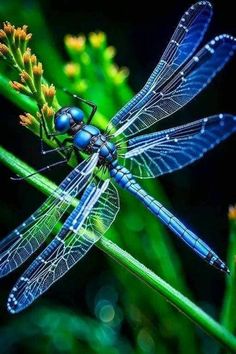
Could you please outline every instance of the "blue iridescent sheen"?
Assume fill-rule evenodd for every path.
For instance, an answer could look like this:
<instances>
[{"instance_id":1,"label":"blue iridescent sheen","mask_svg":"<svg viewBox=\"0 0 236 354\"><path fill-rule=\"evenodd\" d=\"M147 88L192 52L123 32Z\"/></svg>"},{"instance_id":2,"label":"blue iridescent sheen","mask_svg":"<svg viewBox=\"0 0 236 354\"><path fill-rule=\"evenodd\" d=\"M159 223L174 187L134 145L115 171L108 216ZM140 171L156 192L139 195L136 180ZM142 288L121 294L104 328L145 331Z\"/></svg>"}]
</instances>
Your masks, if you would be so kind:
<instances>
[{"instance_id":1,"label":"blue iridescent sheen","mask_svg":"<svg viewBox=\"0 0 236 354\"><path fill-rule=\"evenodd\" d=\"M203 90L224 66L236 51L236 40L232 36L224 34L216 37L196 52L197 48L206 32L212 13L211 3L200 0L186 11L180 21L162 57L142 90L111 119L105 132L101 132L98 128L85 122L83 112L75 107L65 107L58 111L55 117L55 128L58 132L71 134L73 141L73 148L90 156L76 167L38 210L0 243L0 276L5 276L23 263L44 242L75 198L82 193L79 203L66 220L58 234L24 273L14 286L8 300L8 310L12 313L19 312L28 306L84 256L98 239L103 235L113 222L119 209L119 200L116 188L112 184L111 180L137 198L151 212L158 218L182 241L209 264L224 272L229 272L226 265L211 248L174 215L144 190L135 178L152 178L178 170L202 157L205 153L236 131L236 116L228 114L220 114L204 118L191 123L139 136L133 136L161 120L169 116L181 108ZM95 172L96 167L107 172L100 180ZM125 151L119 148L125 145Z\"/></svg>"},{"instance_id":2,"label":"blue iridescent sheen","mask_svg":"<svg viewBox=\"0 0 236 354\"><path fill-rule=\"evenodd\" d=\"M67 132L70 128L70 118L68 114L66 113L62 113L64 114L59 115L55 121L55 128L57 132L63 133Z\"/></svg>"},{"instance_id":3,"label":"blue iridescent sheen","mask_svg":"<svg viewBox=\"0 0 236 354\"><path fill-rule=\"evenodd\" d=\"M84 117L84 112L80 109L76 107L73 107L68 110L68 113L70 113L75 123L81 123L79 122L83 121Z\"/></svg>"},{"instance_id":4,"label":"blue iridescent sheen","mask_svg":"<svg viewBox=\"0 0 236 354\"><path fill-rule=\"evenodd\" d=\"M84 125L82 129L87 132L92 136L98 136L100 134L100 130L96 127L92 125Z\"/></svg>"},{"instance_id":5,"label":"blue iridescent sheen","mask_svg":"<svg viewBox=\"0 0 236 354\"><path fill-rule=\"evenodd\" d=\"M85 149L91 143L91 139L98 136L100 134L100 130L96 127L91 125L84 125L75 135L73 139L73 142L76 148L81 149Z\"/></svg>"},{"instance_id":6,"label":"blue iridescent sheen","mask_svg":"<svg viewBox=\"0 0 236 354\"><path fill-rule=\"evenodd\" d=\"M55 129L58 132L63 133L67 133L72 128L74 124L78 124L82 122L83 122L84 116L84 112L80 109L76 107L65 107L63 108L62 108L56 113L54 121Z\"/></svg>"}]
</instances>

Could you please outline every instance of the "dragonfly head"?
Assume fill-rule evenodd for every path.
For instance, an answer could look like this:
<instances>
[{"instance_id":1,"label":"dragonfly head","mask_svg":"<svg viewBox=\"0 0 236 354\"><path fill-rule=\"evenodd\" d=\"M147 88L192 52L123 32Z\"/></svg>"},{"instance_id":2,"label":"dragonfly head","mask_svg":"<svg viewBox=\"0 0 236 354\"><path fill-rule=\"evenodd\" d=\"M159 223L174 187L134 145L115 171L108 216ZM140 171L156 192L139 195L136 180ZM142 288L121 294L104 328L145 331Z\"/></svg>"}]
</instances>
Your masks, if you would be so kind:
<instances>
[{"instance_id":1,"label":"dragonfly head","mask_svg":"<svg viewBox=\"0 0 236 354\"><path fill-rule=\"evenodd\" d=\"M84 112L80 109L76 107L64 107L59 110L55 115L54 120L55 129L56 131L61 133L65 133L69 132L74 125L82 125L84 116Z\"/></svg>"}]
</instances>

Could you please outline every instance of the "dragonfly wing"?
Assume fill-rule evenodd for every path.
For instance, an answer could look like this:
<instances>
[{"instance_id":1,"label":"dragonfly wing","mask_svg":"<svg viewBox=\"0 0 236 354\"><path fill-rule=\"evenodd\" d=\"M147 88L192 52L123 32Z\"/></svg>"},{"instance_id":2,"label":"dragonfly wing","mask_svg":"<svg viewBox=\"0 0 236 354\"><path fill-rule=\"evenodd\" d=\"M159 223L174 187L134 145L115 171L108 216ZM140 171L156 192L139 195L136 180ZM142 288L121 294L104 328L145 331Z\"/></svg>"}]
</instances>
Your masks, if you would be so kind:
<instances>
[{"instance_id":1,"label":"dragonfly wing","mask_svg":"<svg viewBox=\"0 0 236 354\"><path fill-rule=\"evenodd\" d=\"M124 156L125 160L124 164L136 177L147 178L151 178L175 171L189 164L202 157L208 151L231 134L236 131L236 117L228 114L221 114L199 120L188 124L151 134L144 135L134 138L129 141L128 150Z\"/></svg>"},{"instance_id":2,"label":"dragonfly wing","mask_svg":"<svg viewBox=\"0 0 236 354\"><path fill-rule=\"evenodd\" d=\"M193 5L184 13L173 35L160 60L146 84L145 87L148 90L152 86L160 87L163 83L171 77L176 70L186 62L193 54L201 42L209 25L212 15L212 7L210 3L206 1L200 1Z\"/></svg>"},{"instance_id":3,"label":"dragonfly wing","mask_svg":"<svg viewBox=\"0 0 236 354\"><path fill-rule=\"evenodd\" d=\"M52 284L60 278L85 255L98 239L103 235L113 222L119 209L119 200L117 191L113 185L107 180L98 183L92 182L88 186L84 192L78 205L67 219L58 235L37 258L18 281L9 296L8 305L9 312L15 313L20 311L31 304L34 300L47 290Z\"/></svg>"},{"instance_id":4,"label":"dragonfly wing","mask_svg":"<svg viewBox=\"0 0 236 354\"><path fill-rule=\"evenodd\" d=\"M200 1L190 7L184 14L177 27L158 64L149 78L142 90L129 102L112 118L108 128L110 131L114 127L118 129L123 125L130 113L135 109L141 108L143 104L142 101L146 99L147 94L155 88L156 90L167 80L187 61L197 48L202 40L207 29L212 16L212 7L210 3L206 1Z\"/></svg>"},{"instance_id":5,"label":"dragonfly wing","mask_svg":"<svg viewBox=\"0 0 236 354\"><path fill-rule=\"evenodd\" d=\"M3 277L18 267L42 244L53 229L59 220L69 207L72 201L87 184L98 161L98 154L95 154L87 161L82 162L73 170L47 199L40 208L23 223L5 238L0 243L0 276Z\"/></svg>"},{"instance_id":6,"label":"dragonfly wing","mask_svg":"<svg viewBox=\"0 0 236 354\"><path fill-rule=\"evenodd\" d=\"M236 41L234 37L227 35L221 35L216 37L202 48L189 62L172 76L161 88L154 85L148 90L142 98L137 98L135 105L126 108L126 114L124 114L117 120L116 116L111 120L111 124L119 129L113 134L116 136L122 133L127 137L131 136L149 127L160 120L172 114L181 108L200 92L204 88L208 85L215 76L224 66L232 56L236 49Z\"/></svg>"}]
</instances>

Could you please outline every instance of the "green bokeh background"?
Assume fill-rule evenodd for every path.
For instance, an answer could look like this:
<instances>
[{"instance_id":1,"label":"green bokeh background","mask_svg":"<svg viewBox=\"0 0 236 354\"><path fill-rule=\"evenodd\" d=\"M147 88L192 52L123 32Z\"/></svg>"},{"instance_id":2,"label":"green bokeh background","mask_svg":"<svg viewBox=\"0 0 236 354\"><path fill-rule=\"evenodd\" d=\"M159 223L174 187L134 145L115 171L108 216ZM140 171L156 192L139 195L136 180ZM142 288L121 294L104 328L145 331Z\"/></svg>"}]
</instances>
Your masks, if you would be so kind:
<instances>
[{"instance_id":1,"label":"green bokeh background","mask_svg":"<svg viewBox=\"0 0 236 354\"><path fill-rule=\"evenodd\" d=\"M27 310L16 316L9 315L4 308L8 292L22 269L1 281L1 299L0 347L2 353L133 353L187 353L219 353L219 346L151 289L146 286L95 248L89 254L46 294ZM44 65L46 78L56 85L69 87L86 98L95 101L100 112L108 119L141 88L157 61L182 13L190 3L186 1L174 1L172 7L164 3L159 13L154 13L148 3L144 8L128 9L120 2L104 8L100 2L95 7L91 4L71 4L67 2L45 1L1 1L0 8L0 20L8 20L17 25L28 24L33 35L32 48ZM110 231L106 235L194 301L214 317L219 319L224 293L224 276L211 269L182 245L141 205L132 197L121 191L121 211ZM231 172L235 159L235 137L232 137L203 160L171 176L167 176L154 181L145 181L141 184L154 196L175 211L216 249L225 259L229 232L227 217L228 205L236 202L235 178ZM234 60L203 94L179 113L159 125L159 129L180 124L221 111L236 112L233 87L236 72ZM2 237L21 222L44 200L44 196L25 183L15 184L9 181L10 171L1 166L1 198L0 209ZM5 98L1 98L2 113L1 126L1 144L37 169L45 164L45 160L39 155L39 144L37 138L17 124L17 117L21 110ZM107 45L115 45L117 56L109 62L104 61L105 46L96 51L89 43L86 48L90 61L85 64L81 58L74 58L66 51L63 39L66 34L88 33L97 30L103 30L107 35ZM236 33L230 7L215 2L217 13L210 31L211 36L223 31ZM84 72L72 83L63 72L64 65L71 60L79 62ZM129 66L131 79L117 82L117 78L111 74L108 67L113 61L122 66ZM50 178L58 182L70 171L69 167L51 172ZM78 89L79 80L86 80L86 88ZM7 76L13 75L2 65L2 73Z\"/></svg>"}]
</instances>

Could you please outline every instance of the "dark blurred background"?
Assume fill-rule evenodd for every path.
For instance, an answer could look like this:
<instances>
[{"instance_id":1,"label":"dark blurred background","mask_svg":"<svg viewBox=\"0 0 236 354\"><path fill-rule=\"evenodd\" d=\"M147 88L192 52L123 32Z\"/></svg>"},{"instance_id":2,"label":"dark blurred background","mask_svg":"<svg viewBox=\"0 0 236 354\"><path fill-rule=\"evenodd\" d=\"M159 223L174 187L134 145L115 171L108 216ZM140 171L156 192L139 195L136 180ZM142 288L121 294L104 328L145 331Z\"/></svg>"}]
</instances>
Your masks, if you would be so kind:
<instances>
[{"instance_id":1,"label":"dark blurred background","mask_svg":"<svg viewBox=\"0 0 236 354\"><path fill-rule=\"evenodd\" d=\"M75 2L50 0L39 2L56 46L66 60L63 39L66 33L75 34L101 30L107 34L108 42L117 49L116 63L120 66L127 66L130 71L129 83L135 93L142 87L161 55L181 16L192 1L163 1L154 9L149 1L133 4L119 1L106 4L99 1L95 3L77 1ZM228 221L227 214L229 205L236 203L235 169L235 152L236 144L234 135L205 156L202 160L173 174L164 176L159 179L169 200L170 208L206 240L225 260L228 240ZM84 316L96 317L90 301L99 287L101 282L112 287L117 297L124 296L126 289L121 286L113 273L105 255L94 247L89 256L89 260L85 259L38 301L35 307L51 304L75 313L80 313ZM236 73L236 57L225 68L203 92L179 112L156 125L155 129L161 129L189 122L210 115L223 112L236 113L235 85ZM214 316L218 316L224 289L224 276L208 266L196 257L171 235L178 254L182 260L184 276L196 302ZM0 238L4 236L20 223L40 205L46 197L25 182L15 183L9 180L12 172L0 165L1 191ZM34 167L38 168L46 164L39 154L39 142L33 135L16 123L21 111L0 95L1 119L1 145ZM205 40L210 39L220 33L236 34L234 3L229 1L213 1L214 9L214 16ZM22 273L21 269L1 281L0 307L2 325L7 337L7 328L15 318L8 314L5 309L7 295L16 279ZM68 172L69 168L60 168L47 175L58 183ZM132 343L134 335L125 321L121 333ZM10 344L5 353L17 352ZM155 349L143 351L139 348L136 352L156 353ZM209 340L204 336L201 349L204 353L204 343ZM17 343L17 350L23 350L25 345ZM29 0L24 2L30 8L33 4ZM83 353L90 352L84 343ZM31 352L41 353L32 347ZM18 321L26 315L19 314ZM122 301L118 300L118 306L122 307ZM149 319L156 326L155 319ZM127 315L123 309L123 318ZM128 226L124 222L123 229ZM11 20L10 17L1 20ZM213 343L211 348L216 350ZM30 316L30 309L26 314ZM144 187L146 182L141 182ZM149 212L143 209L143 213Z\"/></svg>"}]
</instances>

